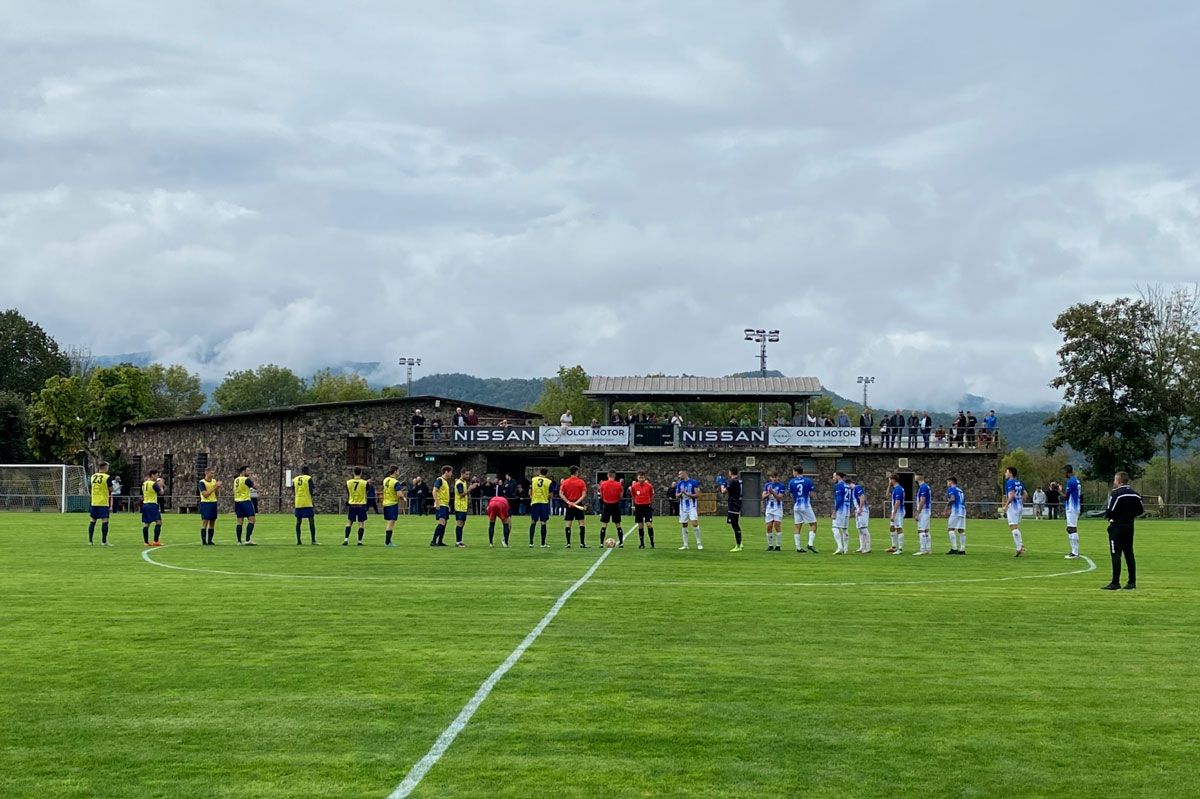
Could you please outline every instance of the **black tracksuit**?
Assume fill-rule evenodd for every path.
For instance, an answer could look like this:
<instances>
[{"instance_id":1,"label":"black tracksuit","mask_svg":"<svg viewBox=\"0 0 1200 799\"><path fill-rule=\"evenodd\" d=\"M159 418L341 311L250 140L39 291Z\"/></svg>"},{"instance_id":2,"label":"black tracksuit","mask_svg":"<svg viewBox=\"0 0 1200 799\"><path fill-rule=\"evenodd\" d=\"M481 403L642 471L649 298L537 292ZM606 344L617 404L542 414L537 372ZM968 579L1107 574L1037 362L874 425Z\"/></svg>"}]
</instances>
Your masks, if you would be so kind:
<instances>
[{"instance_id":1,"label":"black tracksuit","mask_svg":"<svg viewBox=\"0 0 1200 799\"><path fill-rule=\"evenodd\" d=\"M1111 491L1105 513L1109 523L1108 530L1112 568L1112 584L1120 582L1122 567L1121 560L1123 555L1128 573L1128 585L1136 585L1136 567L1133 547L1134 533L1134 520L1144 514L1144 507L1141 497L1128 485L1123 485Z\"/></svg>"}]
</instances>

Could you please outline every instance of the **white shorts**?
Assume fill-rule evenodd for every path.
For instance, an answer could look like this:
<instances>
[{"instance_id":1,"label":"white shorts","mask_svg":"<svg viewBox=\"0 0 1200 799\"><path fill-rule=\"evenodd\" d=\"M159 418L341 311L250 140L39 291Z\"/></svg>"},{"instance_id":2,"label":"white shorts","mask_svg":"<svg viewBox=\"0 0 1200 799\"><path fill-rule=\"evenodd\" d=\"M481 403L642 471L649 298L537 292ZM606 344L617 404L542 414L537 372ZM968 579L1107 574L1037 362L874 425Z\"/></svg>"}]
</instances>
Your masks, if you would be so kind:
<instances>
[{"instance_id":1,"label":"white shorts","mask_svg":"<svg viewBox=\"0 0 1200 799\"><path fill-rule=\"evenodd\" d=\"M891 519L891 525L893 528L902 529L905 516L905 511L902 509L895 513Z\"/></svg>"},{"instance_id":2,"label":"white shorts","mask_svg":"<svg viewBox=\"0 0 1200 799\"><path fill-rule=\"evenodd\" d=\"M1078 524L1080 513L1080 509L1076 507L1067 507L1065 510L1066 526L1074 528L1078 526Z\"/></svg>"},{"instance_id":3,"label":"white shorts","mask_svg":"<svg viewBox=\"0 0 1200 799\"><path fill-rule=\"evenodd\" d=\"M962 515L953 515L949 517L947 528L949 530L964 530L965 528L966 517Z\"/></svg>"},{"instance_id":4,"label":"white shorts","mask_svg":"<svg viewBox=\"0 0 1200 799\"><path fill-rule=\"evenodd\" d=\"M698 521L698 515L696 506L685 507L681 504L679 514L679 519L681 523L685 523L689 521Z\"/></svg>"},{"instance_id":5,"label":"white shorts","mask_svg":"<svg viewBox=\"0 0 1200 799\"><path fill-rule=\"evenodd\" d=\"M1010 526L1019 526L1022 520L1022 507L1018 505L1010 505L1006 511L1007 521Z\"/></svg>"},{"instance_id":6,"label":"white shorts","mask_svg":"<svg viewBox=\"0 0 1200 799\"><path fill-rule=\"evenodd\" d=\"M920 531L928 531L930 528L931 512L928 508L920 512L917 517L917 529Z\"/></svg>"},{"instance_id":7,"label":"white shorts","mask_svg":"<svg viewBox=\"0 0 1200 799\"><path fill-rule=\"evenodd\" d=\"M833 520L833 526L841 530L847 530L849 527L849 523L850 515L848 510L840 510L835 513Z\"/></svg>"},{"instance_id":8,"label":"white shorts","mask_svg":"<svg viewBox=\"0 0 1200 799\"><path fill-rule=\"evenodd\" d=\"M795 506L793 510L794 522L798 525L806 523L816 523L816 517L814 512L811 507Z\"/></svg>"},{"instance_id":9,"label":"white shorts","mask_svg":"<svg viewBox=\"0 0 1200 799\"><path fill-rule=\"evenodd\" d=\"M778 522L782 522L783 512L782 508L773 509L769 508L765 510L765 520L767 523Z\"/></svg>"},{"instance_id":10,"label":"white shorts","mask_svg":"<svg viewBox=\"0 0 1200 799\"><path fill-rule=\"evenodd\" d=\"M869 526L869 521L870 517L869 510L865 510L856 514L856 526L860 529L867 529Z\"/></svg>"}]
</instances>

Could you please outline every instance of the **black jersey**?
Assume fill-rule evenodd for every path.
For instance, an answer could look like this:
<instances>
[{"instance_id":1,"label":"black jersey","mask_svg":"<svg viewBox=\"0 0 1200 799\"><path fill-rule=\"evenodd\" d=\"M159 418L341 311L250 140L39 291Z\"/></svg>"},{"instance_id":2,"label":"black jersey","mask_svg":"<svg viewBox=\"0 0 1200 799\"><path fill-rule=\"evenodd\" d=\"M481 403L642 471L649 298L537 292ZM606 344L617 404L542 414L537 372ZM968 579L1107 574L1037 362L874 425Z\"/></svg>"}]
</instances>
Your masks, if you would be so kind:
<instances>
[{"instance_id":1,"label":"black jersey","mask_svg":"<svg viewBox=\"0 0 1200 799\"><path fill-rule=\"evenodd\" d=\"M726 486L728 507L728 512L740 512L742 508L742 481L738 478L734 478L729 480Z\"/></svg>"}]
</instances>

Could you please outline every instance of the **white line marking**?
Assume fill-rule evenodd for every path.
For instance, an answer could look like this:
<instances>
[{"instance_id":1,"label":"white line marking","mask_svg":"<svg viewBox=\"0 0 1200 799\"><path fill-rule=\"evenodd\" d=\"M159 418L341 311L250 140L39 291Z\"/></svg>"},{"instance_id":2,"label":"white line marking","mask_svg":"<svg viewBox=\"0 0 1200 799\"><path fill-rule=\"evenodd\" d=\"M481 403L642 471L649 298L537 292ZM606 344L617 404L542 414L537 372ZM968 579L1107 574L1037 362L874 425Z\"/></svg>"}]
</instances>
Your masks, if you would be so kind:
<instances>
[{"instance_id":1,"label":"white line marking","mask_svg":"<svg viewBox=\"0 0 1200 799\"><path fill-rule=\"evenodd\" d=\"M603 552L586 572L562 594L541 620L533 629L483 683L447 728L439 736L429 751L412 768L397 787L390 793L388 799L403 799L411 794L430 770L438 762L497 684L536 640L557 615L570 597L591 578L613 549L605 548Z\"/></svg>"}]
</instances>

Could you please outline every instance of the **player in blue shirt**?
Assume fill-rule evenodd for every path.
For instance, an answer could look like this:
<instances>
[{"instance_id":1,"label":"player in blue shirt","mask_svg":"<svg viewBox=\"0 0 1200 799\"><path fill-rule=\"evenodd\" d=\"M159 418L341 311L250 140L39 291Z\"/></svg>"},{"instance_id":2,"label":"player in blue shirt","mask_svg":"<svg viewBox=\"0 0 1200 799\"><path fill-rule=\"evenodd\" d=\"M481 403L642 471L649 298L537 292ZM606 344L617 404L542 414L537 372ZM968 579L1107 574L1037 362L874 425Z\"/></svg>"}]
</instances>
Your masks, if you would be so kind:
<instances>
[{"instance_id":1,"label":"player in blue shirt","mask_svg":"<svg viewBox=\"0 0 1200 799\"><path fill-rule=\"evenodd\" d=\"M689 550L689 541L688 528L690 523L695 536L697 550L703 550L701 534L698 518L697 500L698 496L699 482L690 478L687 470L679 470L678 479L673 492L679 501L680 510L679 515L682 531L682 545L679 550Z\"/></svg>"},{"instance_id":2,"label":"player in blue shirt","mask_svg":"<svg viewBox=\"0 0 1200 799\"><path fill-rule=\"evenodd\" d=\"M784 499L788 488L778 480L778 472L772 470L768 475L768 482L764 484L761 496L764 502L764 514L768 547L768 551L781 551L782 535L781 530Z\"/></svg>"},{"instance_id":3,"label":"player in blue shirt","mask_svg":"<svg viewBox=\"0 0 1200 799\"><path fill-rule=\"evenodd\" d=\"M871 552L871 541L869 529L869 506L865 487L855 478L850 478L852 507L855 518L855 523L858 530L860 545L856 553L865 554Z\"/></svg>"},{"instance_id":4,"label":"player in blue shirt","mask_svg":"<svg viewBox=\"0 0 1200 799\"><path fill-rule=\"evenodd\" d=\"M851 504L850 490L843 472L837 471L832 475L833 491L832 531L836 547L834 554L848 554L850 514Z\"/></svg>"},{"instance_id":5,"label":"player in blue shirt","mask_svg":"<svg viewBox=\"0 0 1200 799\"><path fill-rule=\"evenodd\" d=\"M1018 478L1017 468L1010 466L1005 469L1006 482L1004 488L1005 493L1004 510L1013 538L1016 551L1014 557L1021 557L1024 553L1022 535L1019 528L1023 513L1023 503L1025 491L1023 484Z\"/></svg>"},{"instance_id":6,"label":"player in blue shirt","mask_svg":"<svg viewBox=\"0 0 1200 799\"><path fill-rule=\"evenodd\" d=\"M957 477L948 477L947 482L947 488L946 495L947 499L948 533L950 541L950 550L945 554L952 555L965 555L967 542L965 529L966 513L965 494L958 485Z\"/></svg>"},{"instance_id":7,"label":"player in blue shirt","mask_svg":"<svg viewBox=\"0 0 1200 799\"><path fill-rule=\"evenodd\" d=\"M886 552L895 555L903 554L904 542L903 523L905 516L905 492L899 481L899 475L893 472L889 477L889 511L891 546Z\"/></svg>"},{"instance_id":8,"label":"player in blue shirt","mask_svg":"<svg viewBox=\"0 0 1200 799\"><path fill-rule=\"evenodd\" d=\"M1065 557L1069 559L1079 558L1079 545L1078 524L1081 508L1081 484L1071 465L1064 466L1065 481L1063 502L1070 550Z\"/></svg>"},{"instance_id":9,"label":"player in blue shirt","mask_svg":"<svg viewBox=\"0 0 1200 799\"><path fill-rule=\"evenodd\" d=\"M914 515L916 519L919 539L919 549L915 556L931 554L932 548L930 529L931 517L932 491L922 473L917 473L915 477L918 483L915 495Z\"/></svg>"},{"instance_id":10,"label":"player in blue shirt","mask_svg":"<svg viewBox=\"0 0 1200 799\"><path fill-rule=\"evenodd\" d=\"M811 495L814 485L812 480L805 475L803 467L796 465L793 469L793 476L789 482L787 488L793 499L794 531L794 541L796 552L804 552L801 543L801 528L803 524L809 524L807 551L817 553L815 546L815 540L817 528L817 520L811 504Z\"/></svg>"}]
</instances>

